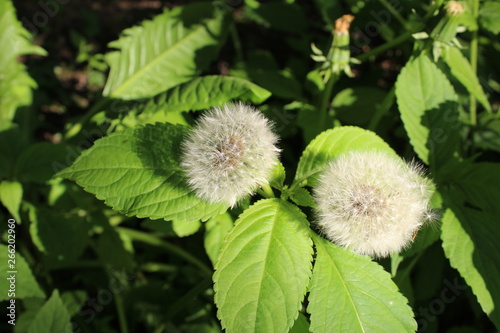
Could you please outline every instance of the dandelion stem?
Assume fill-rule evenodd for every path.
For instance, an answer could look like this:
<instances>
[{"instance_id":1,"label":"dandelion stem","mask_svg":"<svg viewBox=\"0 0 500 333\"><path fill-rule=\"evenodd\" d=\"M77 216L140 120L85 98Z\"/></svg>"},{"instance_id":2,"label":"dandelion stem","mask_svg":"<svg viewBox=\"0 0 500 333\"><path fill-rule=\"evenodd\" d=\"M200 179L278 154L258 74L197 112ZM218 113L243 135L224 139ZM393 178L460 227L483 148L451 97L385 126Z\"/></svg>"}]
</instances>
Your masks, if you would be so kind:
<instances>
[{"instance_id":1,"label":"dandelion stem","mask_svg":"<svg viewBox=\"0 0 500 333\"><path fill-rule=\"evenodd\" d=\"M265 184L261 186L260 194L264 197L267 198L275 198L275 195L272 189L269 184Z\"/></svg>"},{"instance_id":2,"label":"dandelion stem","mask_svg":"<svg viewBox=\"0 0 500 333\"><path fill-rule=\"evenodd\" d=\"M332 72L331 76L327 82L324 89L322 93L319 109L318 126L318 134L329 127L326 126L327 122L327 118L333 87L338 78L337 74Z\"/></svg>"}]
</instances>

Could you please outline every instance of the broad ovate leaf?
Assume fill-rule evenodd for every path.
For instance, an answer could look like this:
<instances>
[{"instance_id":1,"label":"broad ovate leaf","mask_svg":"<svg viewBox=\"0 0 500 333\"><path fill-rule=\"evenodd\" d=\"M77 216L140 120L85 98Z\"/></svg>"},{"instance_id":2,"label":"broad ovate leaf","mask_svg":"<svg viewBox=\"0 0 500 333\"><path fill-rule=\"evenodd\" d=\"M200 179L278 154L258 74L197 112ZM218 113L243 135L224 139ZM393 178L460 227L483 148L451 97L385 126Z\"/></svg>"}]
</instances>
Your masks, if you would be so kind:
<instances>
[{"instance_id":1,"label":"broad ovate leaf","mask_svg":"<svg viewBox=\"0 0 500 333\"><path fill-rule=\"evenodd\" d=\"M479 16L478 21L482 27L490 31L495 34L500 33L500 3L496 1L484 1L481 5L479 12Z\"/></svg>"},{"instance_id":2,"label":"broad ovate leaf","mask_svg":"<svg viewBox=\"0 0 500 333\"><path fill-rule=\"evenodd\" d=\"M210 61L214 59L225 37L227 23L226 16L209 3L205 2L178 7L168 10L149 21L144 21L141 25L126 29L120 39L111 43L111 47L118 49L107 56L110 67L110 73L103 92L105 96L124 99L135 99L151 97L177 85L188 81L209 65Z\"/></svg>"},{"instance_id":3,"label":"broad ovate leaf","mask_svg":"<svg viewBox=\"0 0 500 333\"><path fill-rule=\"evenodd\" d=\"M206 220L225 211L227 207L222 204L210 204L198 198L187 185L180 163L180 146L188 127L166 123L158 123L114 133L97 141L92 147L84 152L70 167L59 172L57 176L71 179L87 191L94 194L108 205L128 216L148 217L154 219L178 220L187 222L199 220Z\"/></svg>"},{"instance_id":4,"label":"broad ovate leaf","mask_svg":"<svg viewBox=\"0 0 500 333\"><path fill-rule=\"evenodd\" d=\"M498 265L500 261L500 252L497 245L500 234L498 214L498 202L500 202L500 190L497 184L500 184L500 166L492 163L479 163L459 166L460 173L454 182L443 190L443 201L448 208L445 213L443 219L441 237L445 254L450 261L451 266L457 269L466 282L471 288L483 310L495 324L500 330L500 285L497 278L500 274L500 269Z\"/></svg>"},{"instance_id":5,"label":"broad ovate leaf","mask_svg":"<svg viewBox=\"0 0 500 333\"><path fill-rule=\"evenodd\" d=\"M446 77L424 52L415 58L408 61L398 77L396 84L396 95L401 117L413 148L422 161L435 167L442 166L451 158L458 148L459 136L459 126L457 106L457 96L452 86Z\"/></svg>"},{"instance_id":6,"label":"broad ovate leaf","mask_svg":"<svg viewBox=\"0 0 500 333\"><path fill-rule=\"evenodd\" d=\"M302 182L307 181L308 184L314 184L319 173L326 165L331 160L340 154L353 150L381 150L395 155L395 153L385 141L372 132L357 127L345 126L328 130L318 135L305 149L299 161L295 178L295 182Z\"/></svg>"},{"instance_id":7,"label":"broad ovate leaf","mask_svg":"<svg viewBox=\"0 0 500 333\"><path fill-rule=\"evenodd\" d=\"M254 204L241 215L228 235L220 251L214 276L215 301L218 307L218 315L226 332L268 332L285 333L291 328L298 315L311 272L312 248L307 220L297 207L279 199L265 199Z\"/></svg>"},{"instance_id":8,"label":"broad ovate leaf","mask_svg":"<svg viewBox=\"0 0 500 333\"><path fill-rule=\"evenodd\" d=\"M417 328L411 308L407 305L407 300L400 292L388 273L378 264L372 261L369 257L356 254L352 251L346 250L316 235L314 238L317 254L310 285L309 304L307 310L311 315L311 332L320 333L345 332L414 332Z\"/></svg>"}]
</instances>

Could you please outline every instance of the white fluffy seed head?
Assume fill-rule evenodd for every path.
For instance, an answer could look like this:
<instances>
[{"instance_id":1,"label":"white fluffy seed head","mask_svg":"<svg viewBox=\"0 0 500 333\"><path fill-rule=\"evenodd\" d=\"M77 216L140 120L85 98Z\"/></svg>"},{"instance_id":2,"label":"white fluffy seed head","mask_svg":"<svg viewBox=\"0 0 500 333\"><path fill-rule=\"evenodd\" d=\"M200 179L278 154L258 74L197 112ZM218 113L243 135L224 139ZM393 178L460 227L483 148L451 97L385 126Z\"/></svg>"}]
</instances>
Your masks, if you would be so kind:
<instances>
[{"instance_id":1,"label":"white fluffy seed head","mask_svg":"<svg viewBox=\"0 0 500 333\"><path fill-rule=\"evenodd\" d=\"M423 176L422 168L415 163L407 164L401 160L386 153L373 151L361 152L353 151L339 156L328 165L320 176L314 194L318 209L318 225L325 237L331 241L351 249L356 252L374 257L386 257L391 253L400 251L411 243L413 235L432 214L429 207L430 198L432 194L430 181Z\"/></svg>"},{"instance_id":2,"label":"white fluffy seed head","mask_svg":"<svg viewBox=\"0 0 500 333\"><path fill-rule=\"evenodd\" d=\"M270 122L256 109L240 102L236 104L227 104L220 108L213 108L203 115L184 141L182 145L182 160L181 164L185 171L189 184L196 194L203 199L214 203L221 202L233 206L241 199L254 191L260 186L268 183L272 170L278 162L279 150L275 145L278 139L272 130Z\"/></svg>"}]
</instances>

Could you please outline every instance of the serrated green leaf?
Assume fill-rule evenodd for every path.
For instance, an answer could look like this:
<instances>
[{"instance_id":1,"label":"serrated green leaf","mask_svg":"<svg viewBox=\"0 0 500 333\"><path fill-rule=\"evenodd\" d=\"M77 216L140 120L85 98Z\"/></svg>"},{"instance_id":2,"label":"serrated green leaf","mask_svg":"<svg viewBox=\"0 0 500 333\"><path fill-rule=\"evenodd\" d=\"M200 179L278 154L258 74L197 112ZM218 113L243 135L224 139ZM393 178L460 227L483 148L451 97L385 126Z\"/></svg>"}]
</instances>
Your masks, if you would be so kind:
<instances>
[{"instance_id":1,"label":"serrated green leaf","mask_svg":"<svg viewBox=\"0 0 500 333\"><path fill-rule=\"evenodd\" d=\"M306 189L302 187L301 187L294 189L292 193L290 195L290 199L298 205L301 206L311 207L315 207L316 205L314 200L310 192Z\"/></svg>"},{"instance_id":2,"label":"serrated green leaf","mask_svg":"<svg viewBox=\"0 0 500 333\"><path fill-rule=\"evenodd\" d=\"M286 177L286 172L284 167L282 163L277 163L273 170L273 173L269 182L270 186L271 186L277 189L281 190L283 189L283 185Z\"/></svg>"},{"instance_id":3,"label":"serrated green leaf","mask_svg":"<svg viewBox=\"0 0 500 333\"><path fill-rule=\"evenodd\" d=\"M66 332L72 331L71 330L72 325L70 321L70 317L67 310L59 296L58 290L54 290L54 291L49 299L40 310L29 328L28 333L43 333Z\"/></svg>"},{"instance_id":4,"label":"serrated green leaf","mask_svg":"<svg viewBox=\"0 0 500 333\"><path fill-rule=\"evenodd\" d=\"M445 190L443 196L444 204L450 208L444 213L441 236L446 257L450 260L451 266L457 269L466 282L471 288L483 310L500 330L500 284L497 278L500 274L498 263L500 259L500 254L497 244L500 237L500 231L498 227L498 202L500 202L500 190L496 184L500 184L500 165L491 163L477 163L479 164L462 165L457 168L461 171L457 176L456 181Z\"/></svg>"},{"instance_id":5,"label":"serrated green leaf","mask_svg":"<svg viewBox=\"0 0 500 333\"><path fill-rule=\"evenodd\" d=\"M482 27L496 34L500 33L500 3L495 1L487 1L482 3L479 11L479 16L478 21Z\"/></svg>"},{"instance_id":6,"label":"serrated green leaf","mask_svg":"<svg viewBox=\"0 0 500 333\"><path fill-rule=\"evenodd\" d=\"M30 42L31 37L29 33L17 18L15 9L11 1L6 1L2 0L0 3L0 45L2 45L2 52L0 52L0 67L2 71L0 75L0 129L4 129L10 126L16 110L18 107L31 104L32 96L31 89L36 87L36 83L28 74L24 65L18 62L17 58L22 55L29 54L34 54L45 55L46 53L41 47L35 46Z\"/></svg>"},{"instance_id":7,"label":"serrated green leaf","mask_svg":"<svg viewBox=\"0 0 500 333\"><path fill-rule=\"evenodd\" d=\"M294 182L300 182L307 181L308 185L314 184L319 173L326 165L331 160L340 154L353 150L381 150L392 154L396 154L383 140L374 133L357 127L344 126L328 130L318 135L305 149L299 161Z\"/></svg>"},{"instance_id":8,"label":"serrated green leaf","mask_svg":"<svg viewBox=\"0 0 500 333\"><path fill-rule=\"evenodd\" d=\"M22 299L30 297L36 297L45 298L45 294L38 284L34 277L28 264L16 248L14 263L7 260L13 260L8 256L14 249L0 243L0 259L2 263L2 270L0 273L0 287L4 292L0 293L0 301L7 300L11 298L8 294L10 282L6 279L13 273L7 273L12 269L6 269L7 265L14 264L12 271L18 271L15 275L15 283L16 287L15 294L15 299Z\"/></svg>"},{"instance_id":9,"label":"serrated green leaf","mask_svg":"<svg viewBox=\"0 0 500 333\"><path fill-rule=\"evenodd\" d=\"M206 231L204 239L204 245L206 252L210 259L213 265L215 266L221 246L226 236L233 226L233 220L230 214L226 212L226 213L220 215L212 218L207 221L205 225L206 227Z\"/></svg>"},{"instance_id":10,"label":"serrated green leaf","mask_svg":"<svg viewBox=\"0 0 500 333\"><path fill-rule=\"evenodd\" d=\"M218 316L227 332L287 332L296 319L304 296L311 271L312 249L307 220L297 207L278 199L268 199L257 202L242 214L225 240L218 259L214 276L215 286L215 301L219 309Z\"/></svg>"},{"instance_id":11,"label":"serrated green leaf","mask_svg":"<svg viewBox=\"0 0 500 333\"><path fill-rule=\"evenodd\" d=\"M445 50L443 58L450 68L452 75L464 85L471 95L475 96L480 103L484 106L487 111L491 112L491 107L481 85L468 60L457 47L450 47Z\"/></svg>"},{"instance_id":12,"label":"serrated green leaf","mask_svg":"<svg viewBox=\"0 0 500 333\"><path fill-rule=\"evenodd\" d=\"M257 104L261 103L271 96L270 92L247 80L235 77L211 75L196 78L188 82L175 87L165 93L159 95L154 102L157 106L157 109L165 110L165 112L173 112L199 110L207 109L214 106L218 106L226 102L237 99Z\"/></svg>"},{"instance_id":13,"label":"serrated green leaf","mask_svg":"<svg viewBox=\"0 0 500 333\"><path fill-rule=\"evenodd\" d=\"M157 16L152 21L144 21L141 25L125 30L122 37L109 45L119 50L112 53L107 57L110 67L110 73L103 92L104 96L125 99L135 99L151 97L177 85L188 81L206 67L215 56L225 36L227 21L224 14L218 11L209 3L197 3L189 5L180 6Z\"/></svg>"},{"instance_id":14,"label":"serrated green leaf","mask_svg":"<svg viewBox=\"0 0 500 333\"><path fill-rule=\"evenodd\" d=\"M201 222L199 220L186 222L188 221L181 221L175 220L171 223L173 224L173 229L177 236L182 237L190 236L191 235L195 233L199 230L201 226Z\"/></svg>"},{"instance_id":15,"label":"serrated green leaf","mask_svg":"<svg viewBox=\"0 0 500 333\"><path fill-rule=\"evenodd\" d=\"M418 328L411 309L408 305L406 298L398 292L398 288L391 279L389 274L379 265L366 256L362 256L341 248L316 235L313 239L316 246L317 254L310 286L309 304L307 310L311 315L311 332L320 333L345 332L414 332Z\"/></svg>"},{"instance_id":16,"label":"serrated green leaf","mask_svg":"<svg viewBox=\"0 0 500 333\"><path fill-rule=\"evenodd\" d=\"M87 191L94 194L108 205L128 216L148 217L152 219L160 219L186 221L206 220L225 211L227 207L223 204L210 204L198 198L187 185L180 164L180 147L184 136L188 130L185 126L157 123L112 134L95 142L94 146L82 153L72 166L60 172L56 176L72 179Z\"/></svg>"},{"instance_id":17,"label":"serrated green leaf","mask_svg":"<svg viewBox=\"0 0 500 333\"><path fill-rule=\"evenodd\" d=\"M22 222L19 214L19 210L21 203L23 195L23 189L22 184L16 181L9 181L5 180L0 183L0 200L2 203L17 221Z\"/></svg>"},{"instance_id":18,"label":"serrated green leaf","mask_svg":"<svg viewBox=\"0 0 500 333\"><path fill-rule=\"evenodd\" d=\"M430 59L423 53L409 61L405 66L398 77L396 84L396 97L403 122L411 143L419 158L437 169L448 161L457 150L459 139L459 127L457 105L457 96L452 86L446 77Z\"/></svg>"}]
</instances>

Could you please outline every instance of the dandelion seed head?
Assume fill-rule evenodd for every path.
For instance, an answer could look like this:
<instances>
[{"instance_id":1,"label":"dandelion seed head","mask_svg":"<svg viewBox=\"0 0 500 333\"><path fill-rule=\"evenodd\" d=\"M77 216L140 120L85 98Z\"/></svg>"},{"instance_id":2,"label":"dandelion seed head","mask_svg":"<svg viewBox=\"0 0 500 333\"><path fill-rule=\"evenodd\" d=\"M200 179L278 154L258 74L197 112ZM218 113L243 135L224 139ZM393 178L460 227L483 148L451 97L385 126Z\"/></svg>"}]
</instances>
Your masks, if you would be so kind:
<instances>
[{"instance_id":1,"label":"dandelion seed head","mask_svg":"<svg viewBox=\"0 0 500 333\"><path fill-rule=\"evenodd\" d=\"M407 164L401 160L386 153L373 151L361 152L354 151L340 155L328 165L320 176L314 194L318 209L318 226L326 238L340 245L350 248L356 252L374 257L386 257L391 253L400 251L411 243L414 232L418 230L426 220L434 216L429 207L429 201L431 196L430 181L423 176L422 168L416 163Z\"/></svg>"},{"instance_id":2,"label":"dandelion seed head","mask_svg":"<svg viewBox=\"0 0 500 333\"><path fill-rule=\"evenodd\" d=\"M271 123L256 109L242 103L227 104L220 108L213 108L200 118L182 145L182 160L181 164L185 171L188 183L198 196L210 202L223 202L233 206L241 199L255 191L258 187L267 183L272 173L272 169L278 164L279 149L275 146L278 140L277 136L273 133Z\"/></svg>"}]
</instances>

